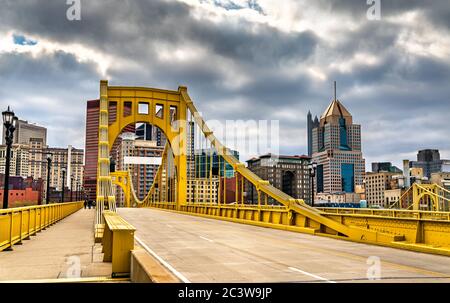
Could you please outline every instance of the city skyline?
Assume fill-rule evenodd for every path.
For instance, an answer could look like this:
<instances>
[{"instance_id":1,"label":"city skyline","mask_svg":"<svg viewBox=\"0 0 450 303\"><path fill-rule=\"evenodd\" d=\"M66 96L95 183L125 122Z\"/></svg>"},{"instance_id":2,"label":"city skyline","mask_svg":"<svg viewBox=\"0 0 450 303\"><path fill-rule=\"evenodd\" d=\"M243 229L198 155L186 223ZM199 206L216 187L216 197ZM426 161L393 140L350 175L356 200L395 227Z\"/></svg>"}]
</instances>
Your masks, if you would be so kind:
<instances>
[{"instance_id":1,"label":"city skyline","mask_svg":"<svg viewBox=\"0 0 450 303\"><path fill-rule=\"evenodd\" d=\"M395 166L401 166L403 160L409 160L413 161L417 159L417 153L422 150L433 150L436 148L430 147L426 147L421 149L417 149L413 151L408 153L412 155L412 157L408 158L397 159L398 161L391 159L386 159L378 161L374 161L370 162L366 161L365 165L366 169L366 172L370 172L372 167L372 163L387 162L391 162ZM68 145L64 146L52 145L50 141L46 146L53 148L64 148L70 145L76 149L85 150L85 137L84 135L82 146L78 147L69 143L72 141L68 141ZM39 127L48 128L44 125L38 124L32 121L29 121L26 117L22 119L31 125ZM305 146L306 151L299 153L293 153L289 155L303 155L308 156L308 145ZM264 155L264 152L259 155L251 156L244 161L252 160L252 158L257 157ZM445 155L448 154L445 150L443 151L437 149L440 153ZM281 152L279 155L282 156L288 156L289 154ZM304 140L307 142L307 133ZM364 156L364 147L362 147L363 153ZM320 118L320 114L316 116ZM305 133L307 129L305 126ZM441 157L445 159L445 156ZM86 131L85 127L83 130ZM363 127L363 125L360 126ZM364 141L364 139L361 140Z\"/></svg>"},{"instance_id":2,"label":"city skyline","mask_svg":"<svg viewBox=\"0 0 450 303\"><path fill-rule=\"evenodd\" d=\"M85 101L98 96L98 79L107 78L111 82L176 89L179 84L186 84L204 117L221 121L233 119L280 119L280 154L306 154L306 115L308 111L319 114L332 98L332 80L338 82L338 97L349 109L362 127L363 138L362 145L367 171L371 162L390 161L400 167L402 159L414 159L417 151L426 148L439 149L443 158L450 158L450 143L441 139L449 133L450 126L443 123L448 106L450 67L449 27L444 13L449 10L444 1L435 1L433 10L424 4L401 1L383 4L381 20L371 21L366 18L367 5L363 2L348 4L341 1L316 1L313 5L302 1L287 1L280 5L266 1L254 1L253 5L240 1L158 1L135 3L126 6L114 0L103 6L83 2L80 21L67 21L65 3L48 3L40 1L18 1L0 12L0 73L6 89L0 90L0 99L3 106L10 104L21 118L47 126L49 133L49 145L84 147ZM111 20L123 20L124 33L116 34ZM178 31L167 32L164 24L176 24ZM26 20L19 17L22 12L32 12ZM322 19L320 28L312 25L317 18ZM126 17L136 13L132 20Z\"/></svg>"}]
</instances>

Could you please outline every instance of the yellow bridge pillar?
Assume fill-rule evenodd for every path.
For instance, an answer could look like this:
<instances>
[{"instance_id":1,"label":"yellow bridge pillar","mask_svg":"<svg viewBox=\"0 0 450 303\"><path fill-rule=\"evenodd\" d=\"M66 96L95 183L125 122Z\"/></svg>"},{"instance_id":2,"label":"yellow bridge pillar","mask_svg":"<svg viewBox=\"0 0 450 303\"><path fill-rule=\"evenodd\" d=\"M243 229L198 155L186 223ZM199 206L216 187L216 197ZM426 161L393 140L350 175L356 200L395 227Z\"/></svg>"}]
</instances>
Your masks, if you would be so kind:
<instances>
[{"instance_id":1,"label":"yellow bridge pillar","mask_svg":"<svg viewBox=\"0 0 450 303\"><path fill-rule=\"evenodd\" d=\"M110 173L112 179L112 183L121 187L123 191L125 199L124 204L125 207L131 207L131 184L129 174L129 172L125 171L115 171L117 172Z\"/></svg>"}]
</instances>

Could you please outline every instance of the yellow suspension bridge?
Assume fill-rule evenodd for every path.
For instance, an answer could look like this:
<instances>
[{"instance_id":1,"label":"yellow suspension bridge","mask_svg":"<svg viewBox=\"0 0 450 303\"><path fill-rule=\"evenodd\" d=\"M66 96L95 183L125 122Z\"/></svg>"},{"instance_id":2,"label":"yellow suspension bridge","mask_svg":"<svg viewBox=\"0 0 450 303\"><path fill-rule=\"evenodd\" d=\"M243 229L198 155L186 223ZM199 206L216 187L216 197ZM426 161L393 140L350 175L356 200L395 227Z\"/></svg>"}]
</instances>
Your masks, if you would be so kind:
<instances>
[{"instance_id":1,"label":"yellow suspension bridge","mask_svg":"<svg viewBox=\"0 0 450 303\"><path fill-rule=\"evenodd\" d=\"M220 281L230 282L261 281L312 281L331 282L364 279L368 262L374 255L381 258L387 274L405 279L450 279L450 266L446 266L450 252L450 219L448 191L436 185L413 185L402 197L394 209L378 209L315 208L282 192L249 170L216 137L197 110L185 87L180 86L177 91L142 87L109 86L107 81L100 81L100 102L97 187L97 201L94 220L94 241L102 244L103 261L112 263L112 276L139 272L132 266L140 266L145 269L145 263L135 251L136 246L145 249L178 282L199 281L203 282ZM138 199L129 171L110 172L110 153L114 143L126 126L138 123L148 123L161 129L167 139L161 162L149 191L143 199ZM60 206L0 211L0 250L9 248L68 215L75 216L82 212L72 213L82 207L79 202ZM223 181L228 171L220 169L213 177L211 159L207 162L209 173L201 174L195 162L194 147L211 152L208 156L219 155L219 167L231 167L236 180L231 191L227 189L228 183ZM116 187L121 187L125 197L125 208L116 208ZM244 193L250 190L257 194L254 200ZM114 120L110 116L111 104L115 108ZM45 214L46 221L38 218L39 214ZM130 262L130 253L137 261Z\"/></svg>"},{"instance_id":2,"label":"yellow suspension bridge","mask_svg":"<svg viewBox=\"0 0 450 303\"><path fill-rule=\"evenodd\" d=\"M186 87L180 87L175 91L137 87L125 87L109 86L105 80L100 82L100 109L97 214L96 228L98 240L102 235L104 208L116 212L116 205L113 183L118 185L124 189L128 208L132 206L164 209L182 213L254 225L324 236L353 241L442 254L450 256L450 222L448 213L440 213L439 194L436 189L421 185L419 194L417 187L413 187L414 201L429 199L435 207L433 213L419 212L419 204L415 205L413 211L390 210L368 213L363 210L352 214L345 210L327 209L319 209L308 206L303 200L295 199L279 190L257 176L236 159L207 126L188 94ZM164 150L162 161L150 190L144 200L139 200L133 188L131 178L127 172L110 173L109 153L113 143L127 125L137 123L147 123L157 126L164 132L168 141ZM212 192L213 184L212 175L199 181L193 161L192 148L188 148L189 138L195 137L192 132L204 135L199 145L206 147L233 168L236 178L234 204L226 204L226 182L218 182L218 194L213 196ZM117 105L117 120L109 124L108 110L110 101ZM244 192L250 185L257 194L257 202L246 200ZM199 196L198 191L199 183L208 184ZM124 112L126 103L131 107L131 111ZM223 177L219 169L219 180ZM147 109L140 113L139 108Z\"/></svg>"}]
</instances>

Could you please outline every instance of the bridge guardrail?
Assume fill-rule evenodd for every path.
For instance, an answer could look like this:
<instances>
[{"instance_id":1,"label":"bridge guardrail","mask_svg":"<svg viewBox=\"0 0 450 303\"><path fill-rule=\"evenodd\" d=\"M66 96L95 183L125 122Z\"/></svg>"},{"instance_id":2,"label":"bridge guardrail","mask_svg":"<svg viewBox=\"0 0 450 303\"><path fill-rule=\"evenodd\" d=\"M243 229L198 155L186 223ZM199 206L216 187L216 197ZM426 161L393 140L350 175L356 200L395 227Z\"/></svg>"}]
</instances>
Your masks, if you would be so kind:
<instances>
[{"instance_id":1,"label":"bridge guardrail","mask_svg":"<svg viewBox=\"0 0 450 303\"><path fill-rule=\"evenodd\" d=\"M11 249L13 245L19 243L40 231L66 217L82 208L84 202L70 202L66 203L58 203L45 205L4 209L0 210L0 251L7 249Z\"/></svg>"},{"instance_id":2,"label":"bridge guardrail","mask_svg":"<svg viewBox=\"0 0 450 303\"><path fill-rule=\"evenodd\" d=\"M412 210L394 209L381 209L359 208L348 208L318 207L317 209L321 210L329 214L356 215L366 215L383 217L402 218L409 218L416 219L429 220L450 221L450 212L421 211Z\"/></svg>"}]
</instances>

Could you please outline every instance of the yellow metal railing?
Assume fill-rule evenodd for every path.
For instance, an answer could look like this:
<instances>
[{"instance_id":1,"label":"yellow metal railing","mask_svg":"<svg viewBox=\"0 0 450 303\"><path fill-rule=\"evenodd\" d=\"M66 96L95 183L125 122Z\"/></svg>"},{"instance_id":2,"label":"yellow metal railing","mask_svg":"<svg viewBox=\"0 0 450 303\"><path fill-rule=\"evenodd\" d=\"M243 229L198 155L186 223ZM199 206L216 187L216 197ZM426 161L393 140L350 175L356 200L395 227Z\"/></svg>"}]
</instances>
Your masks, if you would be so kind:
<instances>
[{"instance_id":1,"label":"yellow metal railing","mask_svg":"<svg viewBox=\"0 0 450 303\"><path fill-rule=\"evenodd\" d=\"M83 202L70 202L66 203L60 203L38 206L23 207L0 210L0 251L10 248L15 244L19 243L40 231L62 219L77 211L83 207Z\"/></svg>"},{"instance_id":2,"label":"yellow metal railing","mask_svg":"<svg viewBox=\"0 0 450 303\"><path fill-rule=\"evenodd\" d=\"M318 207L318 209L331 214L355 215L368 216L388 217L397 218L407 218L416 219L431 220L450 221L450 212L424 211L419 211L400 209L381 209L359 208L348 208Z\"/></svg>"}]
</instances>

